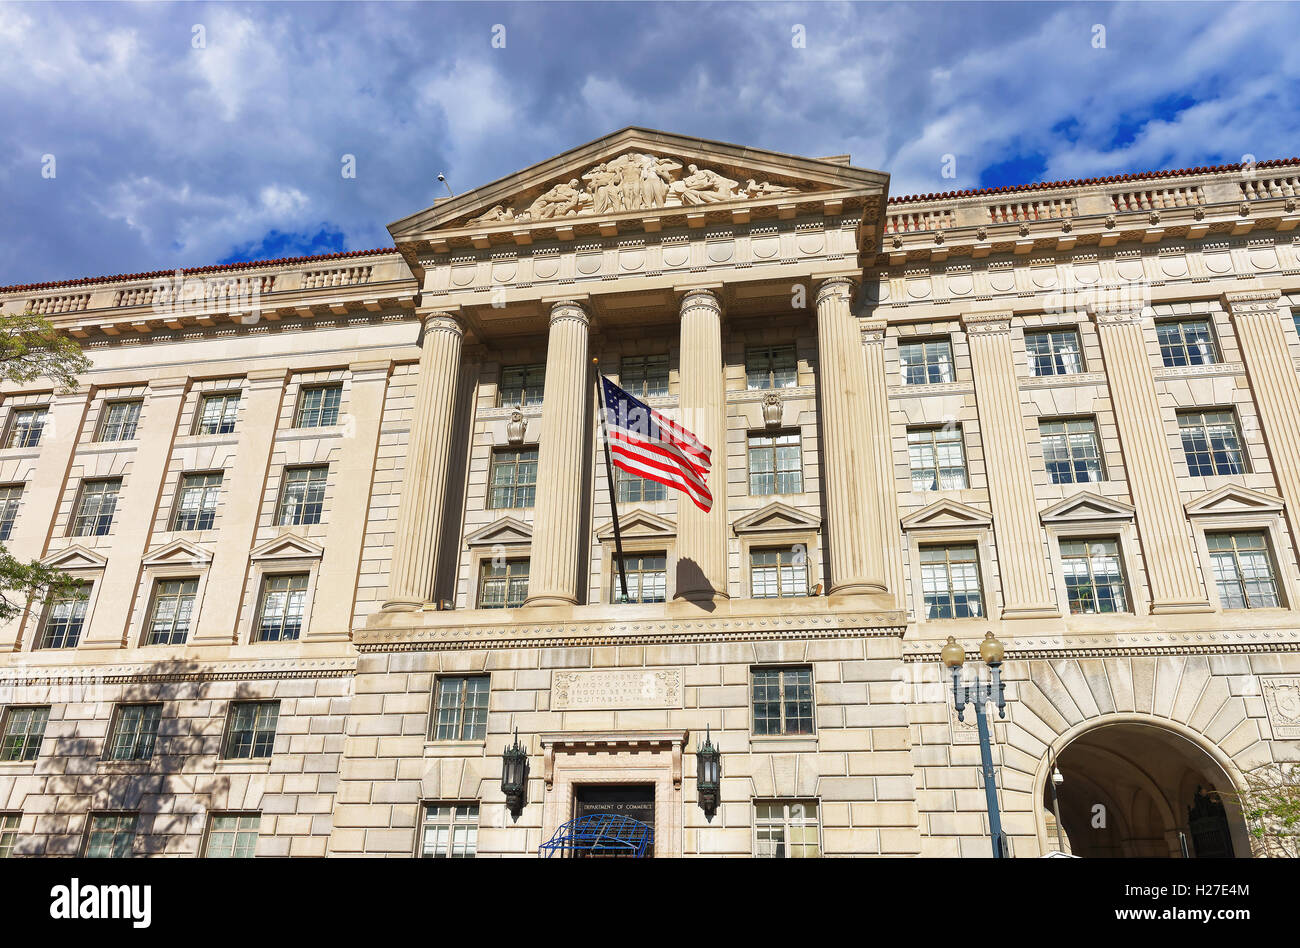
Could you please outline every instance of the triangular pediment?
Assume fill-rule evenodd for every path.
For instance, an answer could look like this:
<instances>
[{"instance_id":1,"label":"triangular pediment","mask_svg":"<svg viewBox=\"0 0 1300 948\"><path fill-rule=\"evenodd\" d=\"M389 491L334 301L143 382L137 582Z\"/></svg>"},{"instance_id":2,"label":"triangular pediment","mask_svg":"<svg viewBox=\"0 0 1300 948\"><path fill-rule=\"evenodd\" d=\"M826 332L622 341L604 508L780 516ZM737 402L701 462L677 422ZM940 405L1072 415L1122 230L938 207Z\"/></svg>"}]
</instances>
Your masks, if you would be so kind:
<instances>
[{"instance_id":1,"label":"triangular pediment","mask_svg":"<svg viewBox=\"0 0 1300 948\"><path fill-rule=\"evenodd\" d=\"M1045 523L1056 523L1098 521L1132 520L1136 510L1128 504L1087 491L1083 491L1063 500L1041 512L1040 519Z\"/></svg>"},{"instance_id":2,"label":"triangular pediment","mask_svg":"<svg viewBox=\"0 0 1300 948\"><path fill-rule=\"evenodd\" d=\"M499 544L506 545L525 545L531 543L532 531L529 525L512 517L504 517L469 534L465 541L467 546L474 547L490 546Z\"/></svg>"},{"instance_id":3,"label":"triangular pediment","mask_svg":"<svg viewBox=\"0 0 1300 948\"><path fill-rule=\"evenodd\" d=\"M1236 515L1256 513L1261 514L1279 514L1284 508L1284 502L1278 497L1248 488L1232 485L1228 485L1209 492L1185 504L1186 513L1190 516L1210 516L1228 514Z\"/></svg>"},{"instance_id":4,"label":"triangular pediment","mask_svg":"<svg viewBox=\"0 0 1300 948\"><path fill-rule=\"evenodd\" d=\"M985 528L991 526L992 515L983 510L951 500L940 500L901 520L903 530L930 529Z\"/></svg>"},{"instance_id":5,"label":"triangular pediment","mask_svg":"<svg viewBox=\"0 0 1300 948\"><path fill-rule=\"evenodd\" d=\"M676 535L676 527L673 522L644 510L635 509L625 512L619 521L622 539L637 539L654 538L673 539ZM596 531L598 540L612 540L614 537L612 520Z\"/></svg>"},{"instance_id":6,"label":"triangular pediment","mask_svg":"<svg viewBox=\"0 0 1300 948\"><path fill-rule=\"evenodd\" d=\"M162 546L148 554L142 561L145 567L156 566L189 565L204 567L210 565L213 557L212 553L186 539L178 539Z\"/></svg>"},{"instance_id":7,"label":"triangular pediment","mask_svg":"<svg viewBox=\"0 0 1300 948\"><path fill-rule=\"evenodd\" d=\"M61 570L103 569L107 562L105 558L81 545L74 545L63 550L51 554L41 561L42 565Z\"/></svg>"},{"instance_id":8,"label":"triangular pediment","mask_svg":"<svg viewBox=\"0 0 1300 948\"><path fill-rule=\"evenodd\" d=\"M814 531L820 529L821 519L814 515L779 502L774 502L734 522L733 529L737 535Z\"/></svg>"},{"instance_id":9,"label":"triangular pediment","mask_svg":"<svg viewBox=\"0 0 1300 948\"><path fill-rule=\"evenodd\" d=\"M254 560L279 560L317 558L323 556L323 548L316 544L293 534L283 534L255 548L249 556Z\"/></svg>"}]
</instances>

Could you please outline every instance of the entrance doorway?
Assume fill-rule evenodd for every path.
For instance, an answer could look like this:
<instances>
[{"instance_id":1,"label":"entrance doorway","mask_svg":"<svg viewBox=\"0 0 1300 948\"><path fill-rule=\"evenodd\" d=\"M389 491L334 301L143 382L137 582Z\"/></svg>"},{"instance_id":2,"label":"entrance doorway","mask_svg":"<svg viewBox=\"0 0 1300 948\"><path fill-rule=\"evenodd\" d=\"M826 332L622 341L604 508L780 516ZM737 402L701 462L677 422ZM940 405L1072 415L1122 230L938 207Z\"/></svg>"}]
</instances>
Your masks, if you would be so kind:
<instances>
[{"instance_id":1,"label":"entrance doorway","mask_svg":"<svg viewBox=\"0 0 1300 948\"><path fill-rule=\"evenodd\" d=\"M626 817L651 827L655 827L655 789L653 784L620 785L594 784L575 786L573 820L600 813ZM644 855L649 857L654 855L654 844L650 841Z\"/></svg>"}]
</instances>

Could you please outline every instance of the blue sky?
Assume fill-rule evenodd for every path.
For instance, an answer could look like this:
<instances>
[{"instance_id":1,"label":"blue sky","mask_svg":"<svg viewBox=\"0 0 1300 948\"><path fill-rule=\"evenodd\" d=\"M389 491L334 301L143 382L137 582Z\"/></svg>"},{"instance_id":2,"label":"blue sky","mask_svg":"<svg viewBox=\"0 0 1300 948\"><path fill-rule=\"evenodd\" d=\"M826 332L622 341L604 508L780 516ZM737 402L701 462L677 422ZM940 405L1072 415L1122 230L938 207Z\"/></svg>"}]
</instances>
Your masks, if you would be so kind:
<instances>
[{"instance_id":1,"label":"blue sky","mask_svg":"<svg viewBox=\"0 0 1300 948\"><path fill-rule=\"evenodd\" d=\"M630 124L812 156L851 153L855 164L890 172L895 195L1274 157L1300 153L1300 5L1195 3L1033 4L528 3L414 4L356 2L335 4L0 4L0 120L8 133L0 157L0 285L389 245L386 223L427 206L443 191L435 176L443 171L458 193ZM356 178L339 173L348 154L356 156ZM505 27L505 48L493 48L493 26ZM41 175L45 155L54 155L55 177ZM947 155L954 156L956 177L942 176ZM801 49L791 42L799 26L807 40ZM206 43L195 49L196 24Z\"/></svg>"}]
</instances>

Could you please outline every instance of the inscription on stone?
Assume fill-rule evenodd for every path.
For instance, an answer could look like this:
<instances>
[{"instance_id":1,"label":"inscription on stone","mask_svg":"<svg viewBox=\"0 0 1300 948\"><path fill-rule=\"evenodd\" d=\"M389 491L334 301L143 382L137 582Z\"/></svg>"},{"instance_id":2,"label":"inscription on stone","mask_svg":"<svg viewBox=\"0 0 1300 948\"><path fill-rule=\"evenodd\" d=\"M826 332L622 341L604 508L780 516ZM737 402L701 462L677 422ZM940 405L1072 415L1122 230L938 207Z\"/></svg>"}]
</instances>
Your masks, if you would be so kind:
<instances>
[{"instance_id":1,"label":"inscription on stone","mask_svg":"<svg viewBox=\"0 0 1300 948\"><path fill-rule=\"evenodd\" d=\"M682 668L647 668L637 669L575 671L555 671L552 678L551 699L551 710L682 708Z\"/></svg>"}]
</instances>

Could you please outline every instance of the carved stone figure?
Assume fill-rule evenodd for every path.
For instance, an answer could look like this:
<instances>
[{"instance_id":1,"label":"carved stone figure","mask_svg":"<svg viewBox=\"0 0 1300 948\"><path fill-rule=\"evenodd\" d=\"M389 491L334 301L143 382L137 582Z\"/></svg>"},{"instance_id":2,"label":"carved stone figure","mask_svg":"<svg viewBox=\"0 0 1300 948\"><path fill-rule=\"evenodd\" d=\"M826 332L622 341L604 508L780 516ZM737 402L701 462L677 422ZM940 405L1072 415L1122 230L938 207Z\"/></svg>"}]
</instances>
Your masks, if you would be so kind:
<instances>
[{"instance_id":1,"label":"carved stone figure","mask_svg":"<svg viewBox=\"0 0 1300 948\"><path fill-rule=\"evenodd\" d=\"M765 197L799 193L799 189L794 187L778 185L770 182L757 183L754 178L749 178L745 189L748 197Z\"/></svg>"},{"instance_id":2,"label":"carved stone figure","mask_svg":"<svg viewBox=\"0 0 1300 948\"><path fill-rule=\"evenodd\" d=\"M531 219L538 220L574 215L584 195L580 188L578 179L572 179L568 182L558 184L542 194L531 204L528 210Z\"/></svg>"},{"instance_id":3,"label":"carved stone figure","mask_svg":"<svg viewBox=\"0 0 1300 948\"><path fill-rule=\"evenodd\" d=\"M485 213L469 221L470 224L480 223L507 222L515 220L514 211L501 205L496 205Z\"/></svg>"},{"instance_id":4,"label":"carved stone figure","mask_svg":"<svg viewBox=\"0 0 1300 948\"><path fill-rule=\"evenodd\" d=\"M698 168L694 163L687 166L691 174L674 184L672 190L680 195L683 204L696 205L721 202L738 199L735 189L739 186L737 182L710 170Z\"/></svg>"},{"instance_id":5,"label":"carved stone figure","mask_svg":"<svg viewBox=\"0 0 1300 948\"><path fill-rule=\"evenodd\" d=\"M587 182L592 196L592 204L591 209L593 213L604 213L622 210L620 188L625 174L623 170L611 167L602 162L581 177Z\"/></svg>"}]
</instances>

